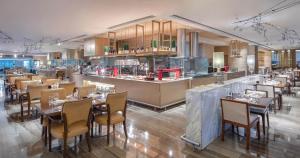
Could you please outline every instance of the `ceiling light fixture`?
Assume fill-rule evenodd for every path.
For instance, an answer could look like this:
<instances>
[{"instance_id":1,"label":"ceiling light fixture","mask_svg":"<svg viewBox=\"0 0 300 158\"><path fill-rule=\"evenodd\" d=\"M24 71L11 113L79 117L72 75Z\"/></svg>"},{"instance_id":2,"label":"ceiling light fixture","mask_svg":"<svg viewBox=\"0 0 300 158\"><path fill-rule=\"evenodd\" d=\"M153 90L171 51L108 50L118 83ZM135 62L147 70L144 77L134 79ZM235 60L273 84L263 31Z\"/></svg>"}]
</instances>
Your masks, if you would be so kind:
<instances>
[{"instance_id":1,"label":"ceiling light fixture","mask_svg":"<svg viewBox=\"0 0 300 158\"><path fill-rule=\"evenodd\" d=\"M14 54L14 58L17 58L17 54Z\"/></svg>"},{"instance_id":2,"label":"ceiling light fixture","mask_svg":"<svg viewBox=\"0 0 300 158\"><path fill-rule=\"evenodd\" d=\"M237 31L241 32L246 28L251 28L256 32L261 35L265 38L265 42L269 43L270 39L270 35L268 35L269 32L273 32L275 31L279 32L280 36L278 40L281 41L287 41L292 45L300 41L300 37L297 32L296 30L291 29L272 24L268 22L264 22L263 18L285 10L300 4L300 1L282 0L281 1L270 8L263 11L256 15L252 17L234 22L235 26L233 31Z\"/></svg>"},{"instance_id":3,"label":"ceiling light fixture","mask_svg":"<svg viewBox=\"0 0 300 158\"><path fill-rule=\"evenodd\" d=\"M201 23L198 22L181 16L177 15L173 14L175 15L171 15L170 17L178 20L183 21L190 23L195 24L208 29L210 30L214 30L214 31L228 35L228 36L236 38L247 42L252 43L259 46L269 49L275 49L273 48L272 48L264 44L259 43L255 41L248 39L245 38L228 32L221 30L217 28L215 28L211 26Z\"/></svg>"}]
</instances>

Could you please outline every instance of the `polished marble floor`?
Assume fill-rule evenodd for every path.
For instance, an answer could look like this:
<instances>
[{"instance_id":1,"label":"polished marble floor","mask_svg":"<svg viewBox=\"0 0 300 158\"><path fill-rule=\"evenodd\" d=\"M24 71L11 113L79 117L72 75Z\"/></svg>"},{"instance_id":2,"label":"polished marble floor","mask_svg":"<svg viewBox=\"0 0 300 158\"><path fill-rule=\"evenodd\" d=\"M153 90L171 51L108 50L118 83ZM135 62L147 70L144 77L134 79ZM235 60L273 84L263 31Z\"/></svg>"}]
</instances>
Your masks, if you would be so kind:
<instances>
[{"instance_id":1,"label":"polished marble floor","mask_svg":"<svg viewBox=\"0 0 300 158\"><path fill-rule=\"evenodd\" d=\"M251 146L249 151L245 150L245 139L234 134L229 129L226 134L224 143L218 138L203 151L194 150L191 146L185 144L179 137L184 134L185 128L185 106L184 104L163 112L156 112L140 107L129 105L127 114L128 118L127 122L129 139L125 140L123 133L122 125L118 126L114 137L111 133L113 140L109 146L106 146L106 141L105 137L97 137L92 139L92 153L88 152L85 140L78 143L77 149L69 150L68 157L94 157L113 158L117 157L140 158L148 157L159 158L175 157L182 158L195 158L208 157L208 158L219 157L300 157L300 93L297 97L291 96L284 96L284 109L274 114L273 112L270 117L270 128L267 135L259 141L255 139L251 139ZM2 85L0 87L0 158L45 157L63 157L59 151L52 152L48 152L46 147L44 147L41 137L41 128L39 119L29 119L24 122L20 122L18 118L19 114L19 105L8 104L4 104L5 98ZM69 140L70 147L75 141ZM58 145L59 141L54 141L54 146Z\"/></svg>"}]
</instances>

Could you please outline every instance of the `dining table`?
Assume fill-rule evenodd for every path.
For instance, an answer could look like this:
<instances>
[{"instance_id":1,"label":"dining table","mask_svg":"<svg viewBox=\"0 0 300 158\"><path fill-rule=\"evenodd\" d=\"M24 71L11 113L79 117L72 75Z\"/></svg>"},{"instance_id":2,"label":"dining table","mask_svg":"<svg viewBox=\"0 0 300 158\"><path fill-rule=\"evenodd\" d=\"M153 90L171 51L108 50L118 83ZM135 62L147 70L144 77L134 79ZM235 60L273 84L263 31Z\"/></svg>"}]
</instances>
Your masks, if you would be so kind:
<instances>
[{"instance_id":1,"label":"dining table","mask_svg":"<svg viewBox=\"0 0 300 158\"><path fill-rule=\"evenodd\" d=\"M41 108L38 109L42 115L46 116L50 116L61 115L63 104L70 101L76 101L81 100L77 97L72 95L71 96L67 96L66 99L63 99L49 100L49 108L45 109L41 109ZM91 98L92 100L92 106L93 110L95 108L102 111L106 111L105 105L106 101L106 95L104 94L96 93L92 93L94 94L90 94L85 98Z\"/></svg>"},{"instance_id":2,"label":"dining table","mask_svg":"<svg viewBox=\"0 0 300 158\"><path fill-rule=\"evenodd\" d=\"M250 94L236 94L231 96L227 96L222 99L224 99L241 102L243 103L247 103L248 104L250 109L254 109L253 110L258 108L259 109L269 110L271 103L272 105L273 99L274 98L267 97L263 97L261 96L257 93L254 92ZM244 136L244 130L243 128L239 129L240 128L239 126L235 132L239 135L242 136ZM251 136L251 137L255 137L252 133Z\"/></svg>"}]
</instances>

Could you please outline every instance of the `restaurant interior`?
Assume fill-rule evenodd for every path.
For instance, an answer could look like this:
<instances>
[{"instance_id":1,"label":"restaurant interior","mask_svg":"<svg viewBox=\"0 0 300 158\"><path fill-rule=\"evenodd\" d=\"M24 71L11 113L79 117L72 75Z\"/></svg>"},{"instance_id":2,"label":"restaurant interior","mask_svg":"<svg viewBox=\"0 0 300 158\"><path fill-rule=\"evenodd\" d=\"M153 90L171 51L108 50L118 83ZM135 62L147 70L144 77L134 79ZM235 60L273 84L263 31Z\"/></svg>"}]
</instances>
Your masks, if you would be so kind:
<instances>
[{"instance_id":1,"label":"restaurant interior","mask_svg":"<svg viewBox=\"0 0 300 158\"><path fill-rule=\"evenodd\" d=\"M300 156L300 52L300 22L294 18L300 8L300 0L254 0L250 1L228 0L206 0L202 1L160 0L146 1L126 0L98 1L62 0L42 1L0 0L0 97L0 158L46 157L139 158L187 158L218 157L223 158L278 157L291 158Z\"/></svg>"}]
</instances>

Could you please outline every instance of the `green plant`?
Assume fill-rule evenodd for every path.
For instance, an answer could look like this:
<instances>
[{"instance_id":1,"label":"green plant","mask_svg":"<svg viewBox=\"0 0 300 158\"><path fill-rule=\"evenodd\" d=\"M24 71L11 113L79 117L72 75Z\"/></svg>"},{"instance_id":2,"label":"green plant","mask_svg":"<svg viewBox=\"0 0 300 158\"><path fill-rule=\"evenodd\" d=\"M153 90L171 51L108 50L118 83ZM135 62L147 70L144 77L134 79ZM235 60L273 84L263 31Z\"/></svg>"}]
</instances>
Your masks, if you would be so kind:
<instances>
[{"instance_id":1,"label":"green plant","mask_svg":"<svg viewBox=\"0 0 300 158\"><path fill-rule=\"evenodd\" d=\"M124 51L125 50L129 50L129 46L126 42L123 46Z\"/></svg>"},{"instance_id":2,"label":"green plant","mask_svg":"<svg viewBox=\"0 0 300 158\"><path fill-rule=\"evenodd\" d=\"M153 48L157 48L157 41L155 40L151 40L151 47Z\"/></svg>"},{"instance_id":3,"label":"green plant","mask_svg":"<svg viewBox=\"0 0 300 158\"><path fill-rule=\"evenodd\" d=\"M176 48L176 42L177 41L173 40L172 39L171 48Z\"/></svg>"},{"instance_id":4,"label":"green plant","mask_svg":"<svg viewBox=\"0 0 300 158\"><path fill-rule=\"evenodd\" d=\"M110 50L109 46L104 46L104 52L109 52Z\"/></svg>"}]
</instances>

